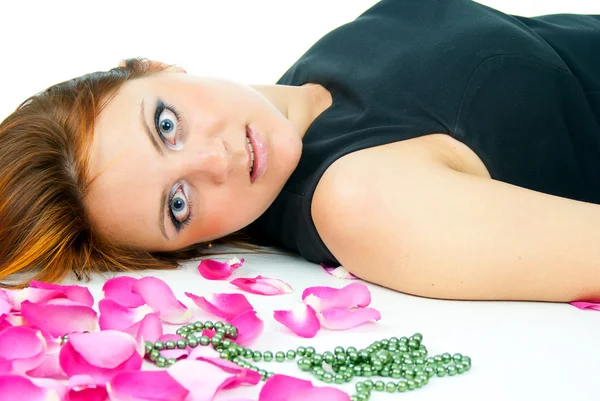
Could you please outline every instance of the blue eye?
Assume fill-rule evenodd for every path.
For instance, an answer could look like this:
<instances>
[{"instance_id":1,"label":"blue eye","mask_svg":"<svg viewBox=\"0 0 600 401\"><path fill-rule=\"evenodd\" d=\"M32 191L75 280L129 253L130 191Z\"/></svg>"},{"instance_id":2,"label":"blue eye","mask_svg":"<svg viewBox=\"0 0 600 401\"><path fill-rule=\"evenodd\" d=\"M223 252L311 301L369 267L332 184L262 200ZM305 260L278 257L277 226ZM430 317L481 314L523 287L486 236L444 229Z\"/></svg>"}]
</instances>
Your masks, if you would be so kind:
<instances>
[{"instance_id":1,"label":"blue eye","mask_svg":"<svg viewBox=\"0 0 600 401\"><path fill-rule=\"evenodd\" d=\"M158 134L168 148L179 150L180 146L177 142L178 136L181 129L179 116L174 107L166 104L159 100L157 103L155 114L155 127Z\"/></svg>"},{"instance_id":2,"label":"blue eye","mask_svg":"<svg viewBox=\"0 0 600 401\"><path fill-rule=\"evenodd\" d=\"M189 224L191 217L191 204L188 199L186 194L183 191L183 186L179 185L175 191L169 198L168 202L169 208L169 213L171 220L177 231L181 229L182 224Z\"/></svg>"}]
</instances>

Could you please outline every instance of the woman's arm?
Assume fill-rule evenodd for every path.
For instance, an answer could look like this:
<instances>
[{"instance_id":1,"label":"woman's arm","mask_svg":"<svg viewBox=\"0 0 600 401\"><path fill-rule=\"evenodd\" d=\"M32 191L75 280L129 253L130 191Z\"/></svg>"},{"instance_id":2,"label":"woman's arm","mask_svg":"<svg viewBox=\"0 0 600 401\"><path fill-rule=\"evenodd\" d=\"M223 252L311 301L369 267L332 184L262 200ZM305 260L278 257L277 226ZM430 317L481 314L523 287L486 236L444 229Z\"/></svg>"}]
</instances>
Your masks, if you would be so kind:
<instances>
[{"instance_id":1,"label":"woman's arm","mask_svg":"<svg viewBox=\"0 0 600 401\"><path fill-rule=\"evenodd\" d=\"M318 231L327 246L345 268L363 279L403 292L428 297L454 299L568 301L579 299L600 299L600 205L581 202L536 192L490 179L465 174L449 167L438 154L413 141L406 141L352 153L333 164L320 181L313 200L312 214Z\"/></svg>"}]
</instances>

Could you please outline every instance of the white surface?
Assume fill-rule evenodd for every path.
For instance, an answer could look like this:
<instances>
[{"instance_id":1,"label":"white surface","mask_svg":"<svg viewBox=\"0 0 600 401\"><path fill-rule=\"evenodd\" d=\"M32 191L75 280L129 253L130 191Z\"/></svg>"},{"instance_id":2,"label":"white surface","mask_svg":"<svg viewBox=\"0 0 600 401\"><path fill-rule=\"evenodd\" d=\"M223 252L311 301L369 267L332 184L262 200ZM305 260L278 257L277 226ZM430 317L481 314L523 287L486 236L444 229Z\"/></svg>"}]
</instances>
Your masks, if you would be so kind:
<instances>
[{"instance_id":1,"label":"white surface","mask_svg":"<svg viewBox=\"0 0 600 401\"><path fill-rule=\"evenodd\" d=\"M114 67L122 58L141 56L181 65L191 73L220 76L248 83L272 83L313 43L330 30L356 17L377 1L371 0L233 0L211 1L202 0L140 1L108 0L95 2L55 0L51 1L4 1L0 3L0 35L3 53L0 81L0 120L30 95L52 84L87 72ZM314 285L342 286L348 283L328 276L319 267L294 257L256 255L246 257L247 263L235 276L253 276L260 274L288 281L296 290L295 294L273 298L247 295L265 321L265 332L255 344L255 348L275 350L311 344L321 351L340 345L366 346L383 337L409 335L419 330L424 336L424 343L432 353L460 352L473 358L473 370L461 376L432 380L426 387L411 393L389 395L378 392L371 400L409 399L414 400L599 400L600 380L597 373L600 360L600 312L583 311L561 304L490 302L450 302L412 297L372 286L373 306L381 310L383 317L380 322L344 332L321 331L312 341L297 338L272 319L272 310L289 308L299 300L302 289ZM600 14L600 2L596 0L543 1L539 0L486 0L481 2L510 13L528 15L564 12ZM169 283L181 300L191 305L182 292L227 292L235 289L226 282L207 282L199 276L192 261L185 269L154 274ZM276 371L302 376L292 364L266 364ZM95 296L99 299L102 280L96 277L90 284ZM246 389L230 395L257 395L258 389Z\"/></svg>"},{"instance_id":2,"label":"white surface","mask_svg":"<svg viewBox=\"0 0 600 401\"><path fill-rule=\"evenodd\" d=\"M593 401L599 399L600 383L597 372L600 360L600 312L580 310L567 304L508 302L475 302L432 300L401 294L368 283L372 293L372 306L381 311L382 319L376 323L369 323L347 331L333 331L322 329L312 340L298 337L273 319L273 310L290 309L301 300L301 292L308 286L325 285L340 288L353 281L334 278L323 271L320 266L305 261L296 256L244 254L245 263L231 278L261 275L284 280L294 288L293 294L270 297L244 293L265 323L264 333L250 347L254 349L275 351L311 345L320 353L338 346L368 347L373 341L394 336L409 336L416 332L422 333L430 355L459 352L472 358L473 366L469 372L454 377L432 378L428 385L409 393L400 394L374 393L370 401L382 401L400 398L414 400L503 400L520 401L543 400ZM204 313L185 296L184 291L198 295L204 292L231 293L240 291L226 281L207 281L200 276L197 270L198 261L189 261L180 270L143 273L161 278L169 284L179 299L194 310L196 320L216 320L214 316ZM264 363L257 364L269 370L311 380L310 375L298 370L294 362ZM216 400L227 400L245 397L257 398L260 387L223 392ZM102 278L96 277L88 285L97 302L101 297ZM354 386L336 386L354 395ZM174 331L178 326L166 326L168 332ZM315 380L315 385L327 385Z\"/></svg>"}]
</instances>

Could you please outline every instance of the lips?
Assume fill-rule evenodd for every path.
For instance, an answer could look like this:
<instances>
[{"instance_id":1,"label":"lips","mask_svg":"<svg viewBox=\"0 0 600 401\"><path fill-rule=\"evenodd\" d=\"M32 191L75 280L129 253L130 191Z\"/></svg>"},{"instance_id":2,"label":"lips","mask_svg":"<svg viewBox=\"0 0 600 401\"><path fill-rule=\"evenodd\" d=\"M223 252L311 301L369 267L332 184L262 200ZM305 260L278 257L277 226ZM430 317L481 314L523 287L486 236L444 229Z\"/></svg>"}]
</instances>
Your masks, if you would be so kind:
<instances>
[{"instance_id":1,"label":"lips","mask_svg":"<svg viewBox=\"0 0 600 401\"><path fill-rule=\"evenodd\" d=\"M261 135L255 131L250 126L246 126L246 134L250 143L248 146L248 167L250 172L251 170L250 177L251 183L254 183L264 175L267 169L268 161L268 153L266 145ZM254 162L252 166L251 162L252 152L254 155Z\"/></svg>"}]
</instances>

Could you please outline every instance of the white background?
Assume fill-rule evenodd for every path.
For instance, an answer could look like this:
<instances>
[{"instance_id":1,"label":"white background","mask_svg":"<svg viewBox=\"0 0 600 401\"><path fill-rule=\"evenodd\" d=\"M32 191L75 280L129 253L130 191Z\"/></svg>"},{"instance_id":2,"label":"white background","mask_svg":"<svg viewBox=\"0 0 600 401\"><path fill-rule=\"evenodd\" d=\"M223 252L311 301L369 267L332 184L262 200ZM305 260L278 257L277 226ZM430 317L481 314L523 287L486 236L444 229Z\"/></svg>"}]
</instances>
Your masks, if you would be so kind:
<instances>
[{"instance_id":1,"label":"white background","mask_svg":"<svg viewBox=\"0 0 600 401\"><path fill-rule=\"evenodd\" d=\"M4 118L24 99L54 83L88 72L112 68L123 58L141 56L183 66L191 73L224 77L248 83L272 83L315 41L330 30L353 19L373 4L375 0L183 1L1 1L0 6L0 38L2 51L0 81L0 118ZM329 285L340 287L348 283L326 276L319 267L292 256L250 256L236 276L253 277L258 274L285 279L296 289L296 293L276 298L247 295L265 321L265 331L254 347L275 350L310 344L323 351L338 345L363 347L380 338L423 332L424 342L432 353L461 352L473 358L473 370L460 377L435 379L423 389L407 394L375 394L370 400L408 399L413 400L562 400L583 401L600 399L600 312L581 311L564 304L501 302L458 302L423 299L400 294L370 285L373 292L373 306L381 310L383 317L380 322L344 332L321 331L313 340L299 339L273 320L272 310L289 308L299 301L301 290L309 285ZM557 12L600 13L600 0L543 1L539 0L487 0L481 2L507 12L528 16ZM180 299L191 306L182 292L231 292L235 289L226 282L206 283L196 272L197 262L189 262L181 270L156 274L171 285ZM218 397L222 401L231 395L256 397L259 389L244 389ZM271 369L301 376L292 364L273 365ZM102 278L97 277L89 284L97 300L101 295Z\"/></svg>"}]
</instances>

